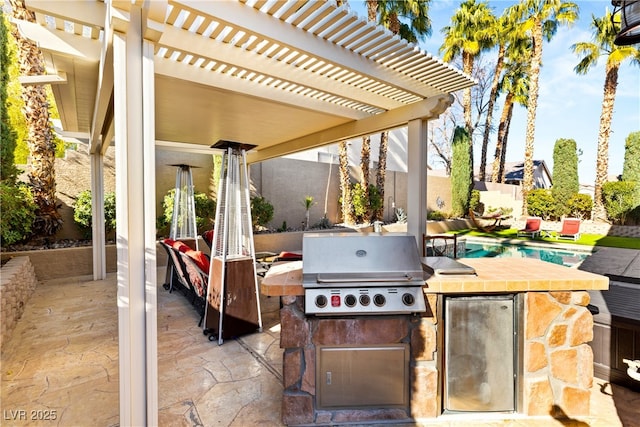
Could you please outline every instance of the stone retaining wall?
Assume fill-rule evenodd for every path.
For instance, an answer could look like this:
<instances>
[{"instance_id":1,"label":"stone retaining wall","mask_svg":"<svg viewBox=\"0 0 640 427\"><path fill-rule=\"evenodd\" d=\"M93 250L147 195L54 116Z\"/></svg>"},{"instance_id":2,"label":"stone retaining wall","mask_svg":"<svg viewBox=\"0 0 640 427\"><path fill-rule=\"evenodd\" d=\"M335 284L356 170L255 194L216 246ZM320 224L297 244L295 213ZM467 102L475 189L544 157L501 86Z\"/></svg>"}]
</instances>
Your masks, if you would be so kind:
<instances>
[{"instance_id":1,"label":"stone retaining wall","mask_svg":"<svg viewBox=\"0 0 640 427\"><path fill-rule=\"evenodd\" d=\"M1 314L0 325L1 329L0 338L0 349L4 350L4 344L9 340L16 325L23 313L26 304L35 290L37 284L37 280L34 268L28 256L19 256L11 259L6 264L2 266L0 287L1 303Z\"/></svg>"},{"instance_id":2,"label":"stone retaining wall","mask_svg":"<svg viewBox=\"0 0 640 427\"><path fill-rule=\"evenodd\" d=\"M88 246L80 247L38 250L17 252L2 252L1 257L3 261L16 257L28 257L35 269L36 276L44 280L48 280L67 277L88 276L93 275L93 258L92 247ZM115 245L106 245L106 266L107 273L117 272L117 254ZM158 247L158 255L162 252Z\"/></svg>"}]
</instances>

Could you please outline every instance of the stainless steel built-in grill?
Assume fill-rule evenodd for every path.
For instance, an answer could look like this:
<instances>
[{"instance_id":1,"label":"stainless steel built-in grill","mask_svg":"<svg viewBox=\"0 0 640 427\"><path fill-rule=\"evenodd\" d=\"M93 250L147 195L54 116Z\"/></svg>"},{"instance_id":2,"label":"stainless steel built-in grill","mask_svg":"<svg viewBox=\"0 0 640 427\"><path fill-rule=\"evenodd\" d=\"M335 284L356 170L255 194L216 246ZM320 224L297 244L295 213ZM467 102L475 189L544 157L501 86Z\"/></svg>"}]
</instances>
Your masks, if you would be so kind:
<instances>
[{"instance_id":1,"label":"stainless steel built-in grill","mask_svg":"<svg viewBox=\"0 0 640 427\"><path fill-rule=\"evenodd\" d=\"M422 288L424 284L424 275L415 238L407 234L395 233L384 234L374 233L306 233L303 238L303 286L305 290L305 314L322 315L396 314L424 312L426 308Z\"/></svg>"}]
</instances>

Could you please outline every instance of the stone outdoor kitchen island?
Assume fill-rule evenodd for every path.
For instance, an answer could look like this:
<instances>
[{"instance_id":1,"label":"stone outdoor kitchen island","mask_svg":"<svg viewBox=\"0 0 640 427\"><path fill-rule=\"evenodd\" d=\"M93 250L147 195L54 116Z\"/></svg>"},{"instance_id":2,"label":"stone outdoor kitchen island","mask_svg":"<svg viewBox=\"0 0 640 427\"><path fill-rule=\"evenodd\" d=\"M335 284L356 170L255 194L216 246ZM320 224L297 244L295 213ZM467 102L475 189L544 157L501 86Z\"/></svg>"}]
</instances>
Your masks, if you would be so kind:
<instances>
[{"instance_id":1,"label":"stone outdoor kitchen island","mask_svg":"<svg viewBox=\"0 0 640 427\"><path fill-rule=\"evenodd\" d=\"M418 315L372 315L333 317L305 316L302 282L302 262L283 263L272 267L261 285L262 294L281 297L281 346L284 350L283 363L284 382L282 421L288 425L389 421L407 422L447 417L445 376L444 301L454 296L513 296L516 321L514 385L514 410L501 413L506 418L521 417L588 416L590 412L590 391L593 379L593 355L588 343L593 338L593 317L587 307L589 300L588 290L608 289L609 279L603 276L537 260L522 258L479 258L460 260L476 270L476 275L458 276L426 275L423 289L428 310ZM408 402L405 406L334 408L323 408L318 406L316 368L317 349L323 346L375 346L392 343L408 346ZM494 363L508 363L496 356ZM473 412L475 419L482 418L482 413Z\"/></svg>"}]
</instances>

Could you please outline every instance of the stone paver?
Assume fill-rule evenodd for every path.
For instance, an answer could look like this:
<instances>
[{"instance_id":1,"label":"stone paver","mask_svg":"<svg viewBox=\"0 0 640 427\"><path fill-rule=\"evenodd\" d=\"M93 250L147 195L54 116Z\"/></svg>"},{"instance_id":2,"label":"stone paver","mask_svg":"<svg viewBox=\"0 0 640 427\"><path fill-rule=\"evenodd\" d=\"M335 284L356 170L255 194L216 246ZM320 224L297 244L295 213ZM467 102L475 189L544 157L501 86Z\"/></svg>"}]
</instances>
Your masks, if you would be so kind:
<instances>
[{"instance_id":1,"label":"stone paver","mask_svg":"<svg viewBox=\"0 0 640 427\"><path fill-rule=\"evenodd\" d=\"M117 426L119 422L118 336L115 274L102 281L77 278L43 282L38 285L2 356L1 410L3 415L1 426ZM264 332L245 336L237 340L228 340L221 346L209 341L197 326L198 316L182 295L168 293L159 286L158 295L158 351L159 425L167 426L280 426L282 393L282 351L279 347L279 302L277 298L263 298L262 305ZM588 425L593 427L640 426L640 394L596 379L591 392L591 417L559 421L547 417L525 419L514 416L509 420L497 418L480 420L476 417L442 417L437 421L426 421L419 425L456 426L495 426ZM30 420L31 411L40 416L55 414L55 420ZM25 410L26 420L18 419ZM157 276L164 277L162 269Z\"/></svg>"}]
</instances>

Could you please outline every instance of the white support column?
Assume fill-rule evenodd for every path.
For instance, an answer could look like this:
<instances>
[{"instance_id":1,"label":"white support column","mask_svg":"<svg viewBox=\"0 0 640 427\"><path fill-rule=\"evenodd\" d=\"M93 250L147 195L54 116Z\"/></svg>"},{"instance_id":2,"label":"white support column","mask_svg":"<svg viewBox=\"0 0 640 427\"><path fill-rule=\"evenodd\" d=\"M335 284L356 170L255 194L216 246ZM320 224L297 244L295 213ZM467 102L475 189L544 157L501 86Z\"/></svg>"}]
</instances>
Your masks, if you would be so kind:
<instances>
[{"instance_id":1,"label":"white support column","mask_svg":"<svg viewBox=\"0 0 640 427\"><path fill-rule=\"evenodd\" d=\"M143 159L144 181L144 213L145 263L146 341L146 379L147 425L152 426L158 425L158 394L157 341L157 275L156 252L156 185L155 172L156 168L155 159L155 97L154 44L144 40L143 45L142 69L143 91L143 133L144 155Z\"/></svg>"},{"instance_id":2,"label":"white support column","mask_svg":"<svg viewBox=\"0 0 640 427\"><path fill-rule=\"evenodd\" d=\"M427 121L418 119L408 122L408 171L407 194L407 232L415 237L417 242L418 248L421 248L422 242L422 235L426 233L426 220L427 168Z\"/></svg>"},{"instance_id":3,"label":"white support column","mask_svg":"<svg viewBox=\"0 0 640 427\"><path fill-rule=\"evenodd\" d=\"M104 156L99 152L90 153L91 167L91 183L92 205L92 230L93 280L102 280L106 278L106 247L105 224L104 216L105 211L104 204Z\"/></svg>"},{"instance_id":4,"label":"white support column","mask_svg":"<svg viewBox=\"0 0 640 427\"><path fill-rule=\"evenodd\" d=\"M125 33L114 32L113 40L114 56L114 110L116 158L117 251L118 255L117 291L119 334L120 426L134 426L157 425L157 372L156 303L155 194L154 106L153 47L142 40L142 14L139 6L132 4Z\"/></svg>"}]
</instances>

